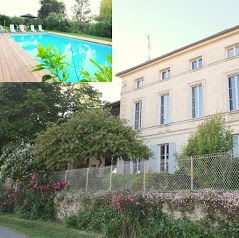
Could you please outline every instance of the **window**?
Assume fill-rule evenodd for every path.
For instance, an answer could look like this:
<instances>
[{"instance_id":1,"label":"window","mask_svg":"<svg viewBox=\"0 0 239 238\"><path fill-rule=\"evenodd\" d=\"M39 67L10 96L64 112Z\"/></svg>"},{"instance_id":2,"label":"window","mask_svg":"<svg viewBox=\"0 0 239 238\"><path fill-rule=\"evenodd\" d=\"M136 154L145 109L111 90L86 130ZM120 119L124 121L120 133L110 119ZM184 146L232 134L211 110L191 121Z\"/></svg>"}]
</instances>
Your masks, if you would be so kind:
<instances>
[{"instance_id":1,"label":"window","mask_svg":"<svg viewBox=\"0 0 239 238\"><path fill-rule=\"evenodd\" d=\"M192 61L192 70L199 69L197 68L202 68L202 58L198 58L198 59Z\"/></svg>"},{"instance_id":2,"label":"window","mask_svg":"<svg viewBox=\"0 0 239 238\"><path fill-rule=\"evenodd\" d=\"M144 83L144 82L143 78L136 80L136 88L140 88L143 87Z\"/></svg>"},{"instance_id":3,"label":"window","mask_svg":"<svg viewBox=\"0 0 239 238\"><path fill-rule=\"evenodd\" d=\"M202 92L202 85L198 85L194 87L192 87L192 118L197 118L203 116L203 104L202 95L203 97Z\"/></svg>"},{"instance_id":4,"label":"window","mask_svg":"<svg viewBox=\"0 0 239 238\"><path fill-rule=\"evenodd\" d=\"M235 75L237 76L233 76L228 78L229 94L229 105L230 111L231 111L239 109L239 75Z\"/></svg>"},{"instance_id":5,"label":"window","mask_svg":"<svg viewBox=\"0 0 239 238\"><path fill-rule=\"evenodd\" d=\"M229 58L239 55L239 45L235 45L237 46L232 47L227 50L227 54L228 58Z\"/></svg>"},{"instance_id":6,"label":"window","mask_svg":"<svg viewBox=\"0 0 239 238\"><path fill-rule=\"evenodd\" d=\"M142 127L142 101L138 102L135 103L134 114L134 129L141 129Z\"/></svg>"},{"instance_id":7,"label":"window","mask_svg":"<svg viewBox=\"0 0 239 238\"><path fill-rule=\"evenodd\" d=\"M162 73L162 80L169 78L170 78L170 69L165 69L167 70L163 70Z\"/></svg>"},{"instance_id":8,"label":"window","mask_svg":"<svg viewBox=\"0 0 239 238\"><path fill-rule=\"evenodd\" d=\"M164 95L160 96L160 124L168 124L169 122L169 94Z\"/></svg>"},{"instance_id":9,"label":"window","mask_svg":"<svg viewBox=\"0 0 239 238\"><path fill-rule=\"evenodd\" d=\"M163 144L165 145L160 145L160 171L168 171L169 165L169 144Z\"/></svg>"}]
</instances>

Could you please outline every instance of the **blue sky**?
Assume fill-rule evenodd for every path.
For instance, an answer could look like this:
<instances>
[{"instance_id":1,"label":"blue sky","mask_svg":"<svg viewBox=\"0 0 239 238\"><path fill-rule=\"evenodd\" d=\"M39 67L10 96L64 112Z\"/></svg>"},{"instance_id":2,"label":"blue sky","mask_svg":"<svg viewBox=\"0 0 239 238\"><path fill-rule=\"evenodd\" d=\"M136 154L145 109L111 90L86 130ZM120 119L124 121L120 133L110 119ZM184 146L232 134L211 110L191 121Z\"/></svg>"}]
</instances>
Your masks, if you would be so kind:
<instances>
[{"instance_id":1,"label":"blue sky","mask_svg":"<svg viewBox=\"0 0 239 238\"><path fill-rule=\"evenodd\" d=\"M113 70L115 74L120 71L144 62L148 60L147 38L147 34L150 34L151 46L151 59L171 51L204 38L221 31L239 24L239 19L238 14L239 4L239 0L201 0L199 1L185 0L113 0ZM120 80L115 77L114 82L115 86L110 86L104 89L104 93L108 98L112 98L112 101L120 98Z\"/></svg>"}]
</instances>

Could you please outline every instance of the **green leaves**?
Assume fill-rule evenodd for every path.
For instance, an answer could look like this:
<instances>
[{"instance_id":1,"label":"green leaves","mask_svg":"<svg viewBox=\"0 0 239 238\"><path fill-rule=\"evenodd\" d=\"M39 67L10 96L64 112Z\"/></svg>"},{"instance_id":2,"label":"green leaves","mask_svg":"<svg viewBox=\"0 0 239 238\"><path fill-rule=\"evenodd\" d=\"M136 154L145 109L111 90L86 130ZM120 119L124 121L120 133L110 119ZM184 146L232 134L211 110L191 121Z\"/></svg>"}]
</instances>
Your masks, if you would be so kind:
<instances>
[{"instance_id":1,"label":"green leaves","mask_svg":"<svg viewBox=\"0 0 239 238\"><path fill-rule=\"evenodd\" d=\"M51 125L46 131L37 137L35 150L34 152L36 157L41 161L46 164L48 168L53 170L65 168L68 163L77 160L85 160L94 158L100 160L104 158L107 160L116 159L120 157L124 159L136 159L142 157L147 159L151 156L151 152L147 146L140 140L136 139L138 133L128 126L126 121L120 119L112 116L107 110L97 109L92 109L90 110L85 110L79 113L74 114L64 123Z\"/></svg>"},{"instance_id":2,"label":"green leaves","mask_svg":"<svg viewBox=\"0 0 239 238\"><path fill-rule=\"evenodd\" d=\"M41 58L42 62L42 63L37 65L32 71L33 72L40 71L46 69L50 71L52 73L49 75L44 75L42 78L42 82L50 81L55 82L66 82L69 77L69 74L66 69L67 66L71 65L63 61L64 60L66 56L61 54L59 50L57 48L53 48L52 44L51 44L47 47L44 46L39 44L37 57Z\"/></svg>"},{"instance_id":3,"label":"green leaves","mask_svg":"<svg viewBox=\"0 0 239 238\"><path fill-rule=\"evenodd\" d=\"M232 136L231 130L225 126L225 121L224 117L220 114L217 114L217 115L207 118L203 123L198 126L197 131L190 136L188 140L188 142L183 151L183 155L188 156L208 154L217 153L221 153L230 151L233 147Z\"/></svg>"},{"instance_id":4,"label":"green leaves","mask_svg":"<svg viewBox=\"0 0 239 238\"><path fill-rule=\"evenodd\" d=\"M82 75L81 83L82 82L112 82L112 56L107 54L106 57L110 65L110 66L106 63L105 62L103 66L100 66L97 62L92 59L89 60L99 69L100 70L93 75L95 76L91 76L88 71L80 71Z\"/></svg>"}]
</instances>

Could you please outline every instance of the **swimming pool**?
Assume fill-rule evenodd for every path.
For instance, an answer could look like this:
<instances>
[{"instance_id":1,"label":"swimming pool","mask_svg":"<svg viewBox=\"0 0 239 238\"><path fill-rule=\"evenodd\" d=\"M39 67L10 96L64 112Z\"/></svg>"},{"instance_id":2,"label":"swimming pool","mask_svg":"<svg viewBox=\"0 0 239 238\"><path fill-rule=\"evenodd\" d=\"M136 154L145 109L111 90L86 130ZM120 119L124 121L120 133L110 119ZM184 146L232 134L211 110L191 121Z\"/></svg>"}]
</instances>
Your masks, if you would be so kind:
<instances>
[{"instance_id":1,"label":"swimming pool","mask_svg":"<svg viewBox=\"0 0 239 238\"><path fill-rule=\"evenodd\" d=\"M89 59L95 60L99 65L103 65L106 61L106 54L112 55L112 48L111 46L94 43L57 35L51 34L45 33L47 34L16 34L11 36L18 44L32 56L40 62L40 58L37 57L37 50L38 44L41 44L47 47L47 46L51 44L59 49L61 53L66 55L65 61L71 65L67 69L70 74L68 81L71 82L76 82L78 81L76 73L80 79L80 75L81 77L79 70L82 69L87 71L91 74L98 71L95 65L90 62Z\"/></svg>"}]
</instances>

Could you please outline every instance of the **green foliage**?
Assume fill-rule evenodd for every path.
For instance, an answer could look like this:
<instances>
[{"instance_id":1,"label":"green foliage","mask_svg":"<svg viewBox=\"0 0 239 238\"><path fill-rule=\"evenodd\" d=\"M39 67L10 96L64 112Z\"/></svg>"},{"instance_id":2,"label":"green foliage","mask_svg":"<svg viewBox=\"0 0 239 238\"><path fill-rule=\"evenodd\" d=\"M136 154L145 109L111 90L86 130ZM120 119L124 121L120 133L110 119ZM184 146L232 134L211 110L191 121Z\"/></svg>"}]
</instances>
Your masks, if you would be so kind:
<instances>
[{"instance_id":1,"label":"green foliage","mask_svg":"<svg viewBox=\"0 0 239 238\"><path fill-rule=\"evenodd\" d=\"M72 6L72 11L74 15L73 14L73 19L77 21L78 23L85 22L89 22L90 18L90 12L91 14L90 5L90 1L88 0L75 0L75 3L73 7Z\"/></svg>"},{"instance_id":2,"label":"green foliage","mask_svg":"<svg viewBox=\"0 0 239 238\"><path fill-rule=\"evenodd\" d=\"M0 187L1 185L0 196L0 211L6 213L13 213L14 209L14 190L12 189L5 189L1 186L3 186L1 183Z\"/></svg>"},{"instance_id":3,"label":"green foliage","mask_svg":"<svg viewBox=\"0 0 239 238\"><path fill-rule=\"evenodd\" d=\"M3 148L11 146L21 145L29 142L35 138L35 134L45 128L47 122L56 121L59 117L58 113L59 111L59 107L56 103L60 103L61 95L60 87L56 84L28 83L1 83L0 86L0 155Z\"/></svg>"},{"instance_id":4,"label":"green foliage","mask_svg":"<svg viewBox=\"0 0 239 238\"><path fill-rule=\"evenodd\" d=\"M183 150L182 155L185 156L203 155L208 154L228 152L228 151L232 150L233 146L232 134L230 129L225 127L225 120L222 115L218 114L206 119L203 123L198 126L197 131L190 136L186 145Z\"/></svg>"},{"instance_id":5,"label":"green foliage","mask_svg":"<svg viewBox=\"0 0 239 238\"><path fill-rule=\"evenodd\" d=\"M12 24L12 18L6 15L4 15L0 14L0 25L4 26L4 20L5 22L5 26L10 26L8 25Z\"/></svg>"},{"instance_id":6,"label":"green foliage","mask_svg":"<svg viewBox=\"0 0 239 238\"><path fill-rule=\"evenodd\" d=\"M144 197L139 194L137 195L132 195L126 192L122 192L121 194L101 194L88 196L83 205L86 209L81 209L77 214L69 216L65 220L65 224L69 227L73 227L82 230L90 230L103 233L104 237L121 238L127 237L128 238L156 238L160 237L169 238L187 237L202 238L206 237L211 238L237 237L239 233L239 227L236 222L232 223L228 223L224 220L217 220L218 224L217 224L211 220L204 219L199 221L191 221L186 218L174 219L163 213L160 205L153 198L153 194L149 194L149 196Z\"/></svg>"},{"instance_id":7,"label":"green foliage","mask_svg":"<svg viewBox=\"0 0 239 238\"><path fill-rule=\"evenodd\" d=\"M82 82L112 82L112 56L107 54L106 57L110 65L110 66L106 63L105 62L103 66L101 66L94 61L95 60L91 59L89 60L100 70L93 75L95 76L91 76L88 71L81 71L82 75L81 83Z\"/></svg>"},{"instance_id":8,"label":"green foliage","mask_svg":"<svg viewBox=\"0 0 239 238\"><path fill-rule=\"evenodd\" d=\"M15 16L11 18L11 24L18 25L23 24L24 26L25 22L25 18L21 17L20 17Z\"/></svg>"},{"instance_id":9,"label":"green foliage","mask_svg":"<svg viewBox=\"0 0 239 238\"><path fill-rule=\"evenodd\" d=\"M64 3L56 0L41 0L40 2L41 6L39 10L38 11L38 16L39 18L43 18L47 17L50 13L56 13L64 15L66 14L66 10L65 5Z\"/></svg>"},{"instance_id":10,"label":"green foliage","mask_svg":"<svg viewBox=\"0 0 239 238\"><path fill-rule=\"evenodd\" d=\"M133 130L127 123L126 121L112 116L109 111L100 109L92 109L76 113L66 122L59 125L55 124L51 125L44 133L38 135L36 141L36 145L34 153L37 159L45 163L48 168L53 170L65 168L68 163L77 160L85 160L87 161L92 158L97 158L100 162L104 158L107 160L116 159L120 157L124 159L135 159L142 157L148 159L151 155L149 148L145 145L142 140L137 139L138 132Z\"/></svg>"},{"instance_id":11,"label":"green foliage","mask_svg":"<svg viewBox=\"0 0 239 238\"><path fill-rule=\"evenodd\" d=\"M21 188L21 195L23 198L22 204L18 204L21 217L34 220L55 220L55 212L56 210L54 202L54 198L57 192L63 189L67 189L69 185L67 182L56 182L49 180L49 177L46 177L44 174L36 176L37 175L33 174L28 184Z\"/></svg>"},{"instance_id":12,"label":"green foliage","mask_svg":"<svg viewBox=\"0 0 239 238\"><path fill-rule=\"evenodd\" d=\"M57 48L53 48L52 44L51 44L47 47L44 46L39 44L37 57L41 58L42 63L37 65L33 71L32 69L32 72L39 71L46 69L50 71L52 75L45 75L42 77L42 81L45 82L49 80L53 81L54 82L64 82L68 79L69 75L65 67L70 65L62 60L67 56L61 54L59 50Z\"/></svg>"},{"instance_id":13,"label":"green foliage","mask_svg":"<svg viewBox=\"0 0 239 238\"><path fill-rule=\"evenodd\" d=\"M16 147L13 149L6 149L0 157L0 161L3 162L3 166L1 168L1 179L4 181L9 178L13 180L14 181L27 181L31 173L35 170L34 159L31 153L31 147L29 146L22 146L20 147Z\"/></svg>"},{"instance_id":14,"label":"green foliage","mask_svg":"<svg viewBox=\"0 0 239 238\"><path fill-rule=\"evenodd\" d=\"M92 23L90 26L90 27L86 33L92 35L104 37L112 38L112 22L107 20L102 20L96 23Z\"/></svg>"},{"instance_id":15,"label":"green foliage","mask_svg":"<svg viewBox=\"0 0 239 238\"><path fill-rule=\"evenodd\" d=\"M48 16L43 19L44 23L44 28L48 29L49 30L56 30L66 32L69 30L70 24L68 20L67 20L65 16L59 13L57 13L51 12Z\"/></svg>"},{"instance_id":16,"label":"green foliage","mask_svg":"<svg viewBox=\"0 0 239 238\"><path fill-rule=\"evenodd\" d=\"M66 117L70 115L74 112L81 111L88 108L99 107L104 103L100 100L102 94L98 91L93 89L93 87L86 83L82 84L74 84L66 83L68 84L46 83L0 83L0 156L4 148L12 147L14 148L27 143L32 143L36 137L36 133L45 130L47 122L56 122L60 119L64 121Z\"/></svg>"},{"instance_id":17,"label":"green foliage","mask_svg":"<svg viewBox=\"0 0 239 238\"><path fill-rule=\"evenodd\" d=\"M100 9L100 17L103 18L112 18L112 0L101 0Z\"/></svg>"}]
</instances>

